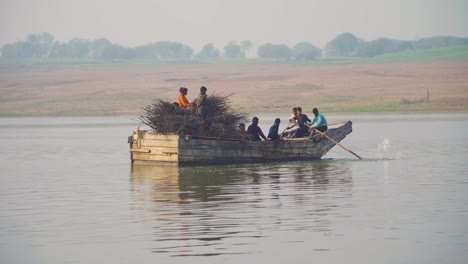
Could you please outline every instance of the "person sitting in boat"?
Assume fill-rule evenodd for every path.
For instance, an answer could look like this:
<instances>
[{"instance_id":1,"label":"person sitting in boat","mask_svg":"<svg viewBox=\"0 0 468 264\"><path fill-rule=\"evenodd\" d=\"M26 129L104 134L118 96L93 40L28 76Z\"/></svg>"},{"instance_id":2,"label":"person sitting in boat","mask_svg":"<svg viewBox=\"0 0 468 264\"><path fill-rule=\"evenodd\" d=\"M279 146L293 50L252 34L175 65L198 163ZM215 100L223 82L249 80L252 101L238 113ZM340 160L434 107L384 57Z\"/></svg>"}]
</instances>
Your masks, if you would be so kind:
<instances>
[{"instance_id":1,"label":"person sitting in boat","mask_svg":"<svg viewBox=\"0 0 468 264\"><path fill-rule=\"evenodd\" d=\"M312 129L312 133L311 135L312 137L315 133L315 130L317 130L321 132L323 132L327 131L328 127L328 124L326 119L322 113L319 113L318 109L314 107L312 111L315 117L314 118L309 124L309 125ZM315 122L317 124L314 126Z\"/></svg>"},{"instance_id":2,"label":"person sitting in boat","mask_svg":"<svg viewBox=\"0 0 468 264\"><path fill-rule=\"evenodd\" d=\"M204 119L206 119L206 111L207 95L206 96L207 88L204 86L203 85L200 89L200 93L198 97L195 99L194 104L196 108L196 113L202 117Z\"/></svg>"},{"instance_id":3,"label":"person sitting in boat","mask_svg":"<svg viewBox=\"0 0 468 264\"><path fill-rule=\"evenodd\" d=\"M180 87L179 92L178 103L179 107L183 108L187 108L190 107L190 104L186 97L187 93L188 93L188 89L184 87Z\"/></svg>"},{"instance_id":4,"label":"person sitting in boat","mask_svg":"<svg viewBox=\"0 0 468 264\"><path fill-rule=\"evenodd\" d=\"M297 115L297 107L293 107L295 108L292 108L292 112L291 116L289 120L289 124L286 128L281 134L281 137L286 137L290 136L299 128L295 119L294 119Z\"/></svg>"},{"instance_id":5,"label":"person sitting in boat","mask_svg":"<svg viewBox=\"0 0 468 264\"><path fill-rule=\"evenodd\" d=\"M299 128L294 132L295 133L291 136L295 138L300 138L305 136L306 134L307 136L309 135L308 131L309 127L307 125L309 124L306 122L311 122L307 115L303 114L302 113L302 109L301 107L297 107L297 116L293 119L297 121Z\"/></svg>"},{"instance_id":6,"label":"person sitting in boat","mask_svg":"<svg viewBox=\"0 0 468 264\"><path fill-rule=\"evenodd\" d=\"M245 124L243 123L239 123L238 128L238 133L242 138L245 141L249 141L249 138L248 133L245 129Z\"/></svg>"},{"instance_id":7,"label":"person sitting in boat","mask_svg":"<svg viewBox=\"0 0 468 264\"><path fill-rule=\"evenodd\" d=\"M267 140L261 129L258 125L259 120L258 117L253 117L252 122L252 124L248 127L247 132L249 136L251 141L261 141L261 137L262 138L265 140Z\"/></svg>"},{"instance_id":8,"label":"person sitting in boat","mask_svg":"<svg viewBox=\"0 0 468 264\"><path fill-rule=\"evenodd\" d=\"M268 140L275 141L279 141L280 137L278 133L280 122L280 118L276 118L273 125L270 127L269 132L267 138Z\"/></svg>"}]
</instances>

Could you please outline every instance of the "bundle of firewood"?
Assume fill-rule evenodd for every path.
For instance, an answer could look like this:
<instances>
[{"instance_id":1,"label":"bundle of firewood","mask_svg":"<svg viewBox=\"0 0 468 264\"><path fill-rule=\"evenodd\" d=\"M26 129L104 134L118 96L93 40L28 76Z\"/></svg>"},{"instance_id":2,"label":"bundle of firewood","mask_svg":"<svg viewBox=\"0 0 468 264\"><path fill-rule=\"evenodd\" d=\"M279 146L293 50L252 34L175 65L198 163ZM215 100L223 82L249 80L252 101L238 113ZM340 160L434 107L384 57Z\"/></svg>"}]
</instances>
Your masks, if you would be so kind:
<instances>
[{"instance_id":1,"label":"bundle of firewood","mask_svg":"<svg viewBox=\"0 0 468 264\"><path fill-rule=\"evenodd\" d=\"M159 99L155 99L152 104L150 109L143 109L143 113L139 118L141 122L152 128L155 132L165 134L173 133L183 135L188 135L208 137L233 138L239 138L240 136L236 129L237 124L246 120L245 114L231 110L229 103L229 96L223 96L215 94L208 96L205 108L206 114L205 118L196 114L196 110L194 105L190 108L182 108L170 102Z\"/></svg>"}]
</instances>

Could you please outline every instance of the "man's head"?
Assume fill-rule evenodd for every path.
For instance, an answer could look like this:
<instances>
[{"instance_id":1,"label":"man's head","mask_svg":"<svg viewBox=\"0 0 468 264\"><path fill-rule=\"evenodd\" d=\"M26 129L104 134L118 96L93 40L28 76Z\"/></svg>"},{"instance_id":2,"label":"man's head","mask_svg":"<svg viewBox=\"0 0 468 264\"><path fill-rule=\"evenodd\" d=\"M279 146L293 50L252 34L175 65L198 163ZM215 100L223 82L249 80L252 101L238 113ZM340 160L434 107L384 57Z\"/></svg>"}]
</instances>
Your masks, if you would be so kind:
<instances>
[{"instance_id":1,"label":"man's head","mask_svg":"<svg viewBox=\"0 0 468 264\"><path fill-rule=\"evenodd\" d=\"M276 124L280 124L280 118L276 118L274 122Z\"/></svg>"},{"instance_id":2,"label":"man's head","mask_svg":"<svg viewBox=\"0 0 468 264\"><path fill-rule=\"evenodd\" d=\"M200 93L204 95L205 93L206 95L207 88L204 86L203 85L200 89Z\"/></svg>"},{"instance_id":3,"label":"man's head","mask_svg":"<svg viewBox=\"0 0 468 264\"><path fill-rule=\"evenodd\" d=\"M297 107L297 111L300 115L302 112L302 108L301 107Z\"/></svg>"},{"instance_id":4,"label":"man's head","mask_svg":"<svg viewBox=\"0 0 468 264\"><path fill-rule=\"evenodd\" d=\"M293 107L295 108L292 108L292 111L295 115L297 112L297 107Z\"/></svg>"},{"instance_id":5,"label":"man's head","mask_svg":"<svg viewBox=\"0 0 468 264\"><path fill-rule=\"evenodd\" d=\"M257 125L259 121L258 117L253 117L252 119L252 123L256 125Z\"/></svg>"},{"instance_id":6,"label":"man's head","mask_svg":"<svg viewBox=\"0 0 468 264\"><path fill-rule=\"evenodd\" d=\"M239 123L238 127L240 129L238 130L244 131L245 129L245 124L243 123Z\"/></svg>"},{"instance_id":7,"label":"man's head","mask_svg":"<svg viewBox=\"0 0 468 264\"><path fill-rule=\"evenodd\" d=\"M312 113L313 111L314 116L318 116L318 114L319 112L317 108L313 108Z\"/></svg>"}]
</instances>

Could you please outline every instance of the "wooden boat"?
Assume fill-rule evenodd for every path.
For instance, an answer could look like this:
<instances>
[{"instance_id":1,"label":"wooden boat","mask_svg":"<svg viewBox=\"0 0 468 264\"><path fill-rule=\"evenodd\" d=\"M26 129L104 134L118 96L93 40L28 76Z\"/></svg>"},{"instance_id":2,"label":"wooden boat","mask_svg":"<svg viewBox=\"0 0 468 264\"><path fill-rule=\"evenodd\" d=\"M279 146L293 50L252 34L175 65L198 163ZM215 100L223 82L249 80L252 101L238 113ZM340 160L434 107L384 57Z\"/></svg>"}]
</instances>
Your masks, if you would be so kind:
<instances>
[{"instance_id":1,"label":"wooden boat","mask_svg":"<svg viewBox=\"0 0 468 264\"><path fill-rule=\"evenodd\" d=\"M325 132L328 138L320 135L316 135L312 137L290 139L283 141L276 142L270 141L245 141L237 139L200 137L187 135L181 136L174 134L154 134L148 131L137 129L129 138L131 163L138 163L174 164L178 165L193 164L226 164L281 161L306 160L320 159L324 155L339 142L352 132L352 122L348 121L343 125L337 128L332 128ZM335 142L329 139L332 138Z\"/></svg>"}]
</instances>

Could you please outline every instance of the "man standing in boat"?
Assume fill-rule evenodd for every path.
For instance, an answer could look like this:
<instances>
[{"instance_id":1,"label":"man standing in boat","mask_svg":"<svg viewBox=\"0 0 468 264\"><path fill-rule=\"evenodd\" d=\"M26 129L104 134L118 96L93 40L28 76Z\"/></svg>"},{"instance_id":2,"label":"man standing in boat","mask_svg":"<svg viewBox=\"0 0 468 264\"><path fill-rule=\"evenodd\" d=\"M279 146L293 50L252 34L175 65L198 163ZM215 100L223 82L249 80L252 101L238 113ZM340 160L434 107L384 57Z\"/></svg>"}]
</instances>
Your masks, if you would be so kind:
<instances>
[{"instance_id":1,"label":"man standing in boat","mask_svg":"<svg viewBox=\"0 0 468 264\"><path fill-rule=\"evenodd\" d=\"M196 107L196 113L202 117L204 119L206 119L206 112L207 94L206 96L207 89L204 85L200 88L200 92L199 96L195 99L194 103Z\"/></svg>"},{"instance_id":2,"label":"man standing in boat","mask_svg":"<svg viewBox=\"0 0 468 264\"><path fill-rule=\"evenodd\" d=\"M259 120L258 117L253 117L252 122L252 124L248 127L247 132L252 142L253 141L261 141L261 137L262 138L265 140L267 140L261 129L258 125Z\"/></svg>"},{"instance_id":3,"label":"man standing in boat","mask_svg":"<svg viewBox=\"0 0 468 264\"><path fill-rule=\"evenodd\" d=\"M314 107L312 111L315 117L309 124L309 125L312 129L312 133L311 135L312 137L315 133L315 130L317 130L321 132L323 132L327 131L328 127L327 121L323 114L319 113L318 109ZM312 126L316 123L318 123L314 126Z\"/></svg>"}]
</instances>

